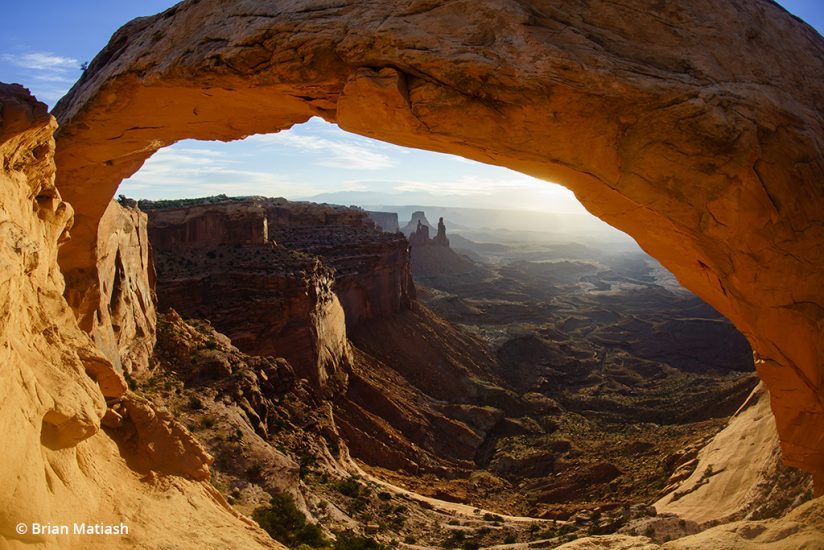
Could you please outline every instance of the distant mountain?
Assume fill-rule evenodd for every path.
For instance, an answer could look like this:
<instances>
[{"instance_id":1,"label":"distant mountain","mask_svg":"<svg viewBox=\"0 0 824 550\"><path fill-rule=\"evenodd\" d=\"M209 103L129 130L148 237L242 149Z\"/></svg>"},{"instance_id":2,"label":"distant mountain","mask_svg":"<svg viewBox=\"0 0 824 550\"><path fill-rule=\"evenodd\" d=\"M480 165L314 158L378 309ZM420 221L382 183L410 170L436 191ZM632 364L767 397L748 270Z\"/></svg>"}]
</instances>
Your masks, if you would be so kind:
<instances>
[{"instance_id":1,"label":"distant mountain","mask_svg":"<svg viewBox=\"0 0 824 550\"><path fill-rule=\"evenodd\" d=\"M603 245L616 244L637 246L630 237L595 217L585 213L566 213L485 208L441 206L445 204L473 204L472 197L448 195L438 196L425 192L386 193L367 191L346 191L320 194L303 200L360 207L372 211L395 212L402 228L416 211L424 211L428 220L436 220L443 217L448 229L454 231L459 231L467 237L480 242L528 242L553 240L589 242Z\"/></svg>"}]
</instances>

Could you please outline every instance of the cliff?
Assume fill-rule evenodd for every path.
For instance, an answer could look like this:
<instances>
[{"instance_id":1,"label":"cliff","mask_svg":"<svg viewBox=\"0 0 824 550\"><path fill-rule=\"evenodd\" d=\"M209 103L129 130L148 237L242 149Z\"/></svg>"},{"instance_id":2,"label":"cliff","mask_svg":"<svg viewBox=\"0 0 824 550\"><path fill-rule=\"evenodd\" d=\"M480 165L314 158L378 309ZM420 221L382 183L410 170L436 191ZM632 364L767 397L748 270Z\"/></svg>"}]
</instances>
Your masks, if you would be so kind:
<instances>
[{"instance_id":1,"label":"cliff","mask_svg":"<svg viewBox=\"0 0 824 550\"><path fill-rule=\"evenodd\" d=\"M279 216L285 219L276 225L270 222L270 237L281 245L319 257L335 271L335 291L345 312L347 326L352 327L363 321L391 316L409 308L415 294L407 240L401 234L378 231L364 211L336 206L332 213L329 206L304 203L288 203L284 201L281 205L268 211L289 212L287 224L284 213Z\"/></svg>"},{"instance_id":2,"label":"cliff","mask_svg":"<svg viewBox=\"0 0 824 550\"><path fill-rule=\"evenodd\" d=\"M134 375L143 373L149 368L149 360L155 344L156 297L154 292L155 274L152 254L147 235L147 216L134 208L125 207L112 201L101 220L98 236L98 270L101 302L97 310L91 333L97 346L112 362L117 369Z\"/></svg>"},{"instance_id":3,"label":"cliff","mask_svg":"<svg viewBox=\"0 0 824 550\"><path fill-rule=\"evenodd\" d=\"M174 546L191 548L220 547L279 548L262 531L230 509L207 481L211 458L170 414L155 408L130 392L110 361L98 350L89 334L81 330L63 295L64 282L57 263L58 246L69 238L73 212L54 186L53 135L56 124L45 108L19 86L1 84L0 89L0 259L0 361L4 365L0 395L3 402L0 429L4 437L4 457L0 477L0 544L13 547L87 548L96 543L85 536L37 534L28 529L33 523L68 524L75 522L125 524L130 528L124 543L141 547ZM117 249L127 250L130 239L124 236Z\"/></svg>"},{"instance_id":4,"label":"cliff","mask_svg":"<svg viewBox=\"0 0 824 550\"><path fill-rule=\"evenodd\" d=\"M337 391L345 385L344 367L351 359L346 337L343 311L332 287L334 280L332 271L316 259L267 243L256 245L219 245L207 247L156 247L159 307L162 312L172 307L184 315L209 320L244 352L257 355L274 355L286 358L294 367L299 376L306 378L319 388ZM152 228L153 212L150 219L150 239L155 234Z\"/></svg>"},{"instance_id":5,"label":"cliff","mask_svg":"<svg viewBox=\"0 0 824 550\"><path fill-rule=\"evenodd\" d=\"M158 293L162 311L170 307L186 315L209 319L245 353L285 357L300 375L325 388L340 390L345 383L344 367L351 363L345 328L366 320L394 314L408 308L414 296L406 242L403 236L378 232L362 210L256 197L238 201L153 209L149 203L149 236L157 255Z\"/></svg>"},{"instance_id":6,"label":"cliff","mask_svg":"<svg viewBox=\"0 0 824 550\"><path fill-rule=\"evenodd\" d=\"M367 214L370 220L374 223L376 227L385 232L392 233L400 232L400 228L397 213L389 212L367 211Z\"/></svg>"}]
</instances>

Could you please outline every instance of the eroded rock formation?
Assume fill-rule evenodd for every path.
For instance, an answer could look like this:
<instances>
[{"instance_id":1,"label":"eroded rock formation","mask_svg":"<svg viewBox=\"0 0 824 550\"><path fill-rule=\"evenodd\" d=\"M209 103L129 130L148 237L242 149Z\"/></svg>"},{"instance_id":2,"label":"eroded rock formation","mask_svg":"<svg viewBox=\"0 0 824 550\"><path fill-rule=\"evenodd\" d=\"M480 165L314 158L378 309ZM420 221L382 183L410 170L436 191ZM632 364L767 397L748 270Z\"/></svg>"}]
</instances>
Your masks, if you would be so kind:
<instances>
[{"instance_id":1,"label":"eroded rock formation","mask_svg":"<svg viewBox=\"0 0 824 550\"><path fill-rule=\"evenodd\" d=\"M413 276L425 283L431 283L431 277L446 277L459 276L475 270L477 267L473 261L468 258L453 251L450 247L449 240L446 235L446 230L442 216L439 220L435 237L430 239L430 227L427 223L424 212L418 211L413 214L410 224L414 221L417 225L415 231L409 234L409 242Z\"/></svg>"},{"instance_id":2,"label":"eroded rock formation","mask_svg":"<svg viewBox=\"0 0 824 550\"><path fill-rule=\"evenodd\" d=\"M653 10L643 1L556 2L503 0L397 3L384 1L323 3L309 0L294 3L204 0L184 2L156 16L138 19L120 29L55 111L61 122L58 187L78 213L73 239L60 257L81 326L89 329L99 294L95 266L97 225L121 179L135 172L154 151L183 138L234 139L254 133L274 132L318 115L348 130L395 143L456 154L562 183L572 189L590 211L631 235L688 287L732 320L749 339L757 355L757 370L768 386L786 461L824 476L824 289L819 280L824 267L824 191L821 187L824 83L810 76L824 74L824 39L771 1L679 0Z\"/></svg>"},{"instance_id":3,"label":"eroded rock formation","mask_svg":"<svg viewBox=\"0 0 824 550\"><path fill-rule=\"evenodd\" d=\"M412 213L410 221L400 230L408 237L418 231L419 226L423 226L427 228L431 228L431 223L426 219L425 212L421 211L416 211Z\"/></svg>"},{"instance_id":4,"label":"eroded rock formation","mask_svg":"<svg viewBox=\"0 0 824 550\"><path fill-rule=\"evenodd\" d=\"M194 548L219 547L281 548L262 531L230 509L212 486L202 480L208 477L209 458L185 430L167 415L132 395L110 361L95 346L90 335L80 329L63 295L64 283L57 262L58 245L67 239L73 212L54 187L54 117L22 87L1 84L0 89L0 273L0 362L3 366L0 394L3 405L0 428L4 436L4 457L0 477L0 544L13 547L36 544L44 548L89 548L89 537L71 534L67 536L18 532L16 525L37 523L68 524L75 522L126 523L129 527L128 543L143 547L174 546ZM101 422L118 427L101 429Z\"/></svg>"},{"instance_id":5,"label":"eroded rock formation","mask_svg":"<svg viewBox=\"0 0 824 550\"><path fill-rule=\"evenodd\" d=\"M437 228L437 233L433 240L433 244L444 247L449 247L449 240L446 236L446 230L444 222L442 216L439 220Z\"/></svg>"},{"instance_id":6,"label":"eroded rock formation","mask_svg":"<svg viewBox=\"0 0 824 550\"><path fill-rule=\"evenodd\" d=\"M413 248L427 246L431 243L429 233L429 226L422 223L421 220L418 220L416 228L409 236L410 247Z\"/></svg>"},{"instance_id":7,"label":"eroded rock formation","mask_svg":"<svg viewBox=\"0 0 824 550\"><path fill-rule=\"evenodd\" d=\"M156 298L154 292L154 266L147 233L147 216L134 208L125 207L113 201L107 208L100 223L97 255L98 259L97 273L100 279L100 303L96 312L91 333L98 348L103 351L116 367L127 373L141 373L148 368L155 341Z\"/></svg>"},{"instance_id":8,"label":"eroded rock formation","mask_svg":"<svg viewBox=\"0 0 824 550\"><path fill-rule=\"evenodd\" d=\"M299 374L321 387L339 391L345 384L345 366L352 362L346 335L346 326L400 312L409 306L414 295L406 240L400 235L376 232L361 210L304 203L291 203L283 199L252 198L174 208L149 208L149 235L157 255L158 291L162 310L171 307L187 315L208 319L246 353L286 357Z\"/></svg>"},{"instance_id":9,"label":"eroded rock formation","mask_svg":"<svg viewBox=\"0 0 824 550\"><path fill-rule=\"evenodd\" d=\"M367 211L368 218L375 223L376 227L385 232L396 233L400 231L400 228L397 213L389 212Z\"/></svg>"}]
</instances>

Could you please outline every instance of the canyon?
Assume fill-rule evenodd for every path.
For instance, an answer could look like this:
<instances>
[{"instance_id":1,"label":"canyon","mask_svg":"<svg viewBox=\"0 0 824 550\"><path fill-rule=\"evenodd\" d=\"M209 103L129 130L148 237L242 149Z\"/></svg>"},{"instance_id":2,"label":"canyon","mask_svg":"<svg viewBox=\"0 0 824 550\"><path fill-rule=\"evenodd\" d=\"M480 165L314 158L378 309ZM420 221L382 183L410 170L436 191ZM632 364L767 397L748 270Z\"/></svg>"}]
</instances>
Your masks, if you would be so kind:
<instances>
[{"instance_id":1,"label":"canyon","mask_svg":"<svg viewBox=\"0 0 824 550\"><path fill-rule=\"evenodd\" d=\"M214 0L182 3L154 17L138 19L120 29L54 111L58 119L57 186L77 213L73 239L62 248L60 262L81 327L88 330L99 298L94 243L98 223L121 179L134 173L155 150L184 138L232 140L255 133L276 132L316 115L353 132L403 145L456 154L555 181L569 187L591 212L632 236L689 288L734 322L758 355L756 367L768 386L787 462L824 475L824 437L809 436L821 432L821 287L816 283L823 259L817 244L822 240L820 176L821 84L806 76L823 72L824 44L816 32L767 0L735 5L717 0L672 3L661 16L640 5L600 1L584 5L490 0L469 9L461 2L417 3L407 8L383 1L318 4L308 0L304 10L240 0L223 7Z\"/></svg>"},{"instance_id":2,"label":"canyon","mask_svg":"<svg viewBox=\"0 0 824 550\"><path fill-rule=\"evenodd\" d=\"M0 152L2 156L0 327L4 406L0 421L8 450L0 477L0 537L7 546L90 547L88 539L19 532L18 524L126 521L132 526L124 547L283 547L245 515L259 509L273 493L290 493L302 512L343 530L359 528L394 546L407 521L424 526L409 537L435 532L452 543L537 539L563 544L567 524L579 535L620 517L624 531L568 544L675 548L821 544L821 498L801 503L791 495L811 479L785 467L796 466L811 474L817 497L822 492L822 262L822 83L808 76L824 73L824 40L772 2L674 1L654 13L639 2L460 2L272 2L188 0L156 16L134 20L120 30L51 114L21 86L0 84ZM374 229L363 212L258 199L228 206L195 205L148 214L110 202L119 184L157 150L184 137L226 140L287 128L317 115L355 132L403 145L454 153L566 184L594 214L629 233L685 285L733 322L753 349L762 385L728 423L722 419L745 392L742 385L714 386L729 397L700 441L672 457L671 489L656 505L662 514L582 504L565 518L519 518L447 502L468 496L461 476L475 469L491 433L531 443L495 467L520 479L546 466L544 458L528 461L535 439L556 429L524 418L523 414L552 417L559 403L531 396L529 379L517 392L495 367L499 358L516 370L538 355L575 358L638 329L632 322L611 333L597 323L579 349L561 349L557 332L528 336L508 353L491 358L477 312L496 308L526 324L535 322L515 302L508 310L465 280L462 289L435 268L419 275L431 286L416 293L401 236ZM491 271L455 255L476 281L507 269L525 280L547 268L513 262ZM569 334L586 337L592 321L562 310L550 323L568 323ZM609 488L616 471L593 463L583 477ZM641 371L618 345L595 360L624 359L624 379ZM573 490L576 478L532 488L552 497ZM564 280L564 265L554 265L549 275L576 289L594 280ZM417 492L432 491L435 503L400 487L418 479ZM494 504L495 478L469 479L493 490L483 497ZM578 297L591 315L606 298ZM605 396L577 395L577 402L594 403ZM654 356L658 341L640 342ZM614 287L628 277L613 269ZM544 369L542 376L576 376ZM253 312L260 324L240 321Z\"/></svg>"}]
</instances>

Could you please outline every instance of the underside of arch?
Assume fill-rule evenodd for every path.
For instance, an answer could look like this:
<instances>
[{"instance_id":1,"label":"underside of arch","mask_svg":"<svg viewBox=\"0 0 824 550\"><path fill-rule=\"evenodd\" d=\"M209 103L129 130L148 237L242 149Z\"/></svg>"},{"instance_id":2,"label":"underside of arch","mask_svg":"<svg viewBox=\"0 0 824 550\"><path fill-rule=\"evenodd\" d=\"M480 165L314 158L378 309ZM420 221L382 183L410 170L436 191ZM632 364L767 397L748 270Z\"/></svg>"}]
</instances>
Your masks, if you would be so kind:
<instances>
[{"instance_id":1,"label":"underside of arch","mask_svg":"<svg viewBox=\"0 0 824 550\"><path fill-rule=\"evenodd\" d=\"M122 179L133 174L154 151L185 138L226 140L279 131L317 115L347 130L397 144L456 154L564 184L595 215L629 234L691 289L733 321L754 346L757 370L770 389L785 461L824 477L824 229L824 39L771 1L683 0L661 3L653 10L646 1L457 0L363 1L349 0L189 0L156 16L133 21L120 29L57 108L57 187L77 213L71 241L62 249L60 261L67 283L66 294L83 327L92 331L98 302L95 249L98 222Z\"/></svg>"}]
</instances>

